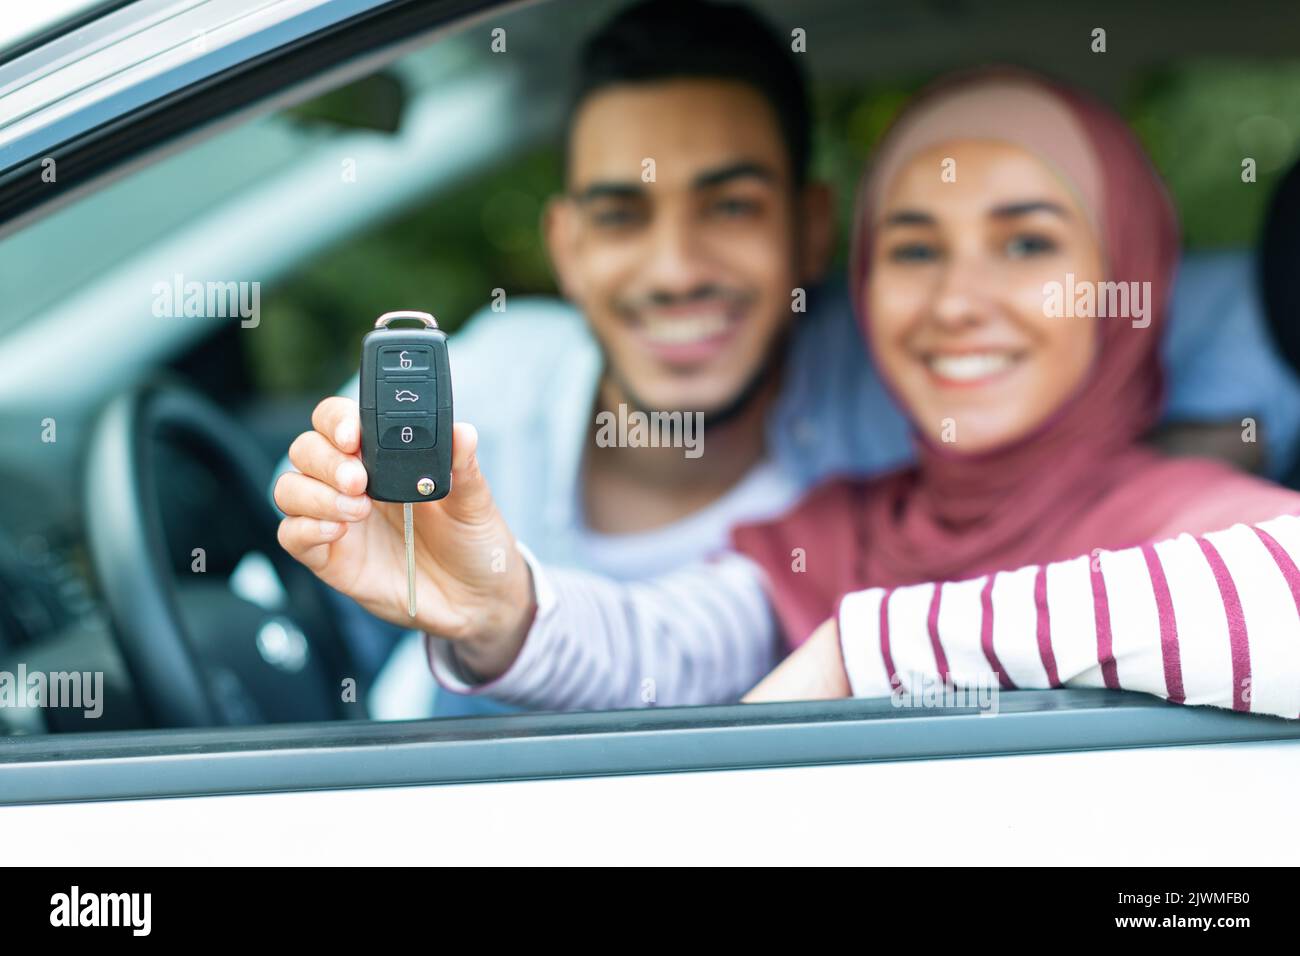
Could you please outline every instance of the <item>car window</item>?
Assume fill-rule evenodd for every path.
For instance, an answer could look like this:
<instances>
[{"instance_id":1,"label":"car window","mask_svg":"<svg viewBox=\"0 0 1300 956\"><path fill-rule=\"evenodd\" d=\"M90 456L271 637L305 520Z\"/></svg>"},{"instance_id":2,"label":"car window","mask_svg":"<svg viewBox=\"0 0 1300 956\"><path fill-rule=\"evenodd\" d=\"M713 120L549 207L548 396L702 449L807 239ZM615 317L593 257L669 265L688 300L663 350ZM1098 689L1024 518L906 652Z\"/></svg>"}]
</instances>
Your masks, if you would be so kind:
<instances>
[{"instance_id":1,"label":"car window","mask_svg":"<svg viewBox=\"0 0 1300 956\"><path fill-rule=\"evenodd\" d=\"M595 392L575 394L583 355L598 369L607 351L564 298L546 242L548 204L566 188L565 126L574 60L596 14L544 2L491 13L413 42L400 56L380 54L368 75L220 125L124 168L0 240L0 365L9 431L1 470L39 493L28 503L0 506L0 595L14 595L0 615L0 668L38 656L48 669L105 672L123 715L115 729L165 728L155 701L139 696L142 652L120 637L123 629L149 622L147 592L168 587L160 612L177 603L218 722L248 725L368 717L382 710L366 694L424 695L430 717L437 694L422 638L400 623L384 622L302 571L290 578L268 505L273 474L322 397L354 391L360 342L382 312L426 307L449 334L458 401L480 413L490 482L542 551L553 508L585 521L572 473L528 463L550 459L573 437L549 426L536 409L564 400L589 413ZM1074 71L1120 109L1163 174L1182 217L1185 249L1250 253L1271 191L1295 158L1300 140L1300 62L1230 49L1220 61L1154 56L1124 61L1102 80L1082 67ZM811 174L832 186L835 248L828 265L845 316L854 192L864 163L903 103L936 74L975 57L928 53L933 69L889 57L877 65L855 52L873 42L879 23L853 3L825 2L807 15L773 3L760 5L786 38L806 29L828 53L806 57L816 116ZM135 492L162 500L147 519L123 507L153 555L157 580L114 576L137 552L106 537L114 461L126 481L152 467ZM155 405L158 435L138 436L126 411L117 432L104 431L114 409L170 389L198 398ZM216 471L217 453L183 430L198 421L238 448L239 476ZM268 707L306 689L318 662L332 700L318 712ZM493 343L531 342L536 369L493 363ZM0 49L74 11L47 7L45 20L7 22ZM507 302L527 301L548 332L532 342L527 321L513 327ZM563 560L601 552L582 528ZM736 500L765 493L780 480L760 473ZM25 720L4 725L12 733L69 728ZM325 622L331 644L318 651L306 622ZM213 284L235 292L219 313L211 308ZM222 520L223 508L258 510L258 520ZM1242 155L1254 162L1253 189L1241 191ZM141 463L123 461L131 436L140 438ZM644 675L641 703L654 704L654 675ZM473 683L472 667L452 659L446 668ZM920 14L906 27L921 43L928 21ZM65 382L50 367L77 369ZM192 309L189 287L203 287Z\"/></svg>"}]
</instances>

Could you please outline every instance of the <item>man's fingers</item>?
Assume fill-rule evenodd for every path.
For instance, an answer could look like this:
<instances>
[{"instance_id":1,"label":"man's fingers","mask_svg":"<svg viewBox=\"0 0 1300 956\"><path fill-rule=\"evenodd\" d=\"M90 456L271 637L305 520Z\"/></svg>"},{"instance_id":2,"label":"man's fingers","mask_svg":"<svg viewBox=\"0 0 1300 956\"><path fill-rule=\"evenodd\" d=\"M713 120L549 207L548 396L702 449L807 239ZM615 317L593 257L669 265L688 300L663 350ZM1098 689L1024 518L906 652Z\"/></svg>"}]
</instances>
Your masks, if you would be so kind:
<instances>
[{"instance_id":1,"label":"man's fingers","mask_svg":"<svg viewBox=\"0 0 1300 956\"><path fill-rule=\"evenodd\" d=\"M282 547L294 558L313 570L321 570L329 561L329 545L342 536L347 527L343 523L298 516L284 518L279 525L277 536Z\"/></svg>"},{"instance_id":2,"label":"man's fingers","mask_svg":"<svg viewBox=\"0 0 1300 956\"><path fill-rule=\"evenodd\" d=\"M360 424L359 407L354 400L337 396L323 399L312 412L312 427L327 438L341 451L348 454L356 454L360 447Z\"/></svg>"},{"instance_id":3,"label":"man's fingers","mask_svg":"<svg viewBox=\"0 0 1300 956\"><path fill-rule=\"evenodd\" d=\"M371 502L368 497L342 494L326 483L310 476L294 472L288 472L281 475L276 484L274 494L276 505L289 517L299 516L335 522L340 521L352 522L365 518L370 512Z\"/></svg>"},{"instance_id":4,"label":"man's fingers","mask_svg":"<svg viewBox=\"0 0 1300 956\"><path fill-rule=\"evenodd\" d=\"M299 435L290 446L289 457L292 464L302 473L323 482L348 495L362 495L367 487L367 475L364 465L356 456L341 452L332 441L317 431L308 431Z\"/></svg>"}]
</instances>

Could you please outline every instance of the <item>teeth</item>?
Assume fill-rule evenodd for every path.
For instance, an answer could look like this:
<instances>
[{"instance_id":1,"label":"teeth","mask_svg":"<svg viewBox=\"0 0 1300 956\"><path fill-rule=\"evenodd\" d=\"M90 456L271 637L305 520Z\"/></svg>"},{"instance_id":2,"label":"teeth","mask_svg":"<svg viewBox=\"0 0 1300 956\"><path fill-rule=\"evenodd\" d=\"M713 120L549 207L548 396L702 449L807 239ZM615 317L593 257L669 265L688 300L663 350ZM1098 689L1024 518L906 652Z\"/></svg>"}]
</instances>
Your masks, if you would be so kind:
<instances>
[{"instance_id":1,"label":"teeth","mask_svg":"<svg viewBox=\"0 0 1300 956\"><path fill-rule=\"evenodd\" d=\"M1014 360L1010 354L1003 352L987 352L953 356L931 356L926 359L927 364L935 373L944 378L956 381L974 381L999 373L1012 365Z\"/></svg>"},{"instance_id":2,"label":"teeth","mask_svg":"<svg viewBox=\"0 0 1300 956\"><path fill-rule=\"evenodd\" d=\"M654 342L664 344L686 344L704 340L725 332L728 322L726 315L721 313L682 318L666 319L649 318L644 321L643 330L646 337Z\"/></svg>"}]
</instances>

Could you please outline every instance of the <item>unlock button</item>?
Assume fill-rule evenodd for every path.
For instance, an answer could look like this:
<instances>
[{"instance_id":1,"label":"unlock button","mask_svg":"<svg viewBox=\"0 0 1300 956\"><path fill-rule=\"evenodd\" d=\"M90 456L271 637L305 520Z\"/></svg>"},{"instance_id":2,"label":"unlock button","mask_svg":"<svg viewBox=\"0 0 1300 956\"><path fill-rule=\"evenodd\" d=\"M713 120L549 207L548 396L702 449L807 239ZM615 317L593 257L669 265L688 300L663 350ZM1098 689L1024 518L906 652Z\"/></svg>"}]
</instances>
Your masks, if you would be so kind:
<instances>
[{"instance_id":1,"label":"unlock button","mask_svg":"<svg viewBox=\"0 0 1300 956\"><path fill-rule=\"evenodd\" d=\"M430 367L429 362L430 354L428 348L406 348L388 347L380 350L380 368L384 371L400 372L405 371L428 371Z\"/></svg>"},{"instance_id":2,"label":"unlock button","mask_svg":"<svg viewBox=\"0 0 1300 956\"><path fill-rule=\"evenodd\" d=\"M435 415L407 419L385 416L380 416L379 427L379 445L384 448L405 449L428 449L434 447L436 438L436 419Z\"/></svg>"}]
</instances>

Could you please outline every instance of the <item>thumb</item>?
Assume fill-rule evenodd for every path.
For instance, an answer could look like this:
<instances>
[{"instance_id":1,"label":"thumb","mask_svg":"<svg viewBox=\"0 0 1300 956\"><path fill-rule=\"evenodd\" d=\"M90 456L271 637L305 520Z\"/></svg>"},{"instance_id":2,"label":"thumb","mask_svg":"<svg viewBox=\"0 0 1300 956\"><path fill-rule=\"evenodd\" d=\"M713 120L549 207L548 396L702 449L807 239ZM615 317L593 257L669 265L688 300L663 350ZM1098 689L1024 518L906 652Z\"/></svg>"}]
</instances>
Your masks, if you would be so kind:
<instances>
[{"instance_id":1,"label":"thumb","mask_svg":"<svg viewBox=\"0 0 1300 956\"><path fill-rule=\"evenodd\" d=\"M496 514L496 509L489 486L479 467L477 456L478 435L475 426L466 422L456 422L453 427L452 485L448 495L440 503L443 512L451 518L473 524L486 522Z\"/></svg>"}]
</instances>

